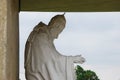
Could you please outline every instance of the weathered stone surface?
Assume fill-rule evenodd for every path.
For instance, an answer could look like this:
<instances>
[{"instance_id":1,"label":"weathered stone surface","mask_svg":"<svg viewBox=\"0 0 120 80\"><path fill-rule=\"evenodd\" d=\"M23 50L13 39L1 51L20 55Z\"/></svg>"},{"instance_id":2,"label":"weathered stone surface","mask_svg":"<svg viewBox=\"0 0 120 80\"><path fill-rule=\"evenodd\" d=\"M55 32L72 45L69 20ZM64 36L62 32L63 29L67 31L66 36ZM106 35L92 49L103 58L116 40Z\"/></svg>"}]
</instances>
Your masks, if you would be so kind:
<instances>
[{"instance_id":1,"label":"weathered stone surface","mask_svg":"<svg viewBox=\"0 0 120 80\"><path fill-rule=\"evenodd\" d=\"M5 71L6 73L5 68L5 62L6 50L7 38L6 31L7 19L7 15L6 17L7 13L7 7L6 2L7 1L3 0L0 2L0 80L4 80L5 78Z\"/></svg>"},{"instance_id":2,"label":"weathered stone surface","mask_svg":"<svg viewBox=\"0 0 120 80\"><path fill-rule=\"evenodd\" d=\"M18 28L19 30L18 25L18 0L0 0L0 80L18 80L19 78L19 56L18 51L19 53L18 46L18 40L19 42L18 38L19 40L18 36L19 38L18 32L19 34Z\"/></svg>"}]
</instances>

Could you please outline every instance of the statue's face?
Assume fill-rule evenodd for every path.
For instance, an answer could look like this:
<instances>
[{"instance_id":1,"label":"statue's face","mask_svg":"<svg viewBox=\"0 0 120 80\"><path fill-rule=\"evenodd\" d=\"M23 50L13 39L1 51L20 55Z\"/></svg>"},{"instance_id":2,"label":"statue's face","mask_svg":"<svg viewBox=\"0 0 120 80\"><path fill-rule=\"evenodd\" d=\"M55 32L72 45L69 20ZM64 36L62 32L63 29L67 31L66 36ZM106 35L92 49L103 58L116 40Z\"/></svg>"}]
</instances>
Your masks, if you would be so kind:
<instances>
[{"instance_id":1,"label":"statue's face","mask_svg":"<svg viewBox=\"0 0 120 80\"><path fill-rule=\"evenodd\" d=\"M58 15L54 17L53 17L49 23L48 27L49 26L50 33L53 39L58 38L58 36L63 30L65 26L66 22L64 15Z\"/></svg>"},{"instance_id":2,"label":"statue's face","mask_svg":"<svg viewBox=\"0 0 120 80\"><path fill-rule=\"evenodd\" d=\"M57 39L59 35L63 30L65 26L65 23L55 23L53 26L55 25L55 27L53 27L50 31L53 38Z\"/></svg>"}]
</instances>

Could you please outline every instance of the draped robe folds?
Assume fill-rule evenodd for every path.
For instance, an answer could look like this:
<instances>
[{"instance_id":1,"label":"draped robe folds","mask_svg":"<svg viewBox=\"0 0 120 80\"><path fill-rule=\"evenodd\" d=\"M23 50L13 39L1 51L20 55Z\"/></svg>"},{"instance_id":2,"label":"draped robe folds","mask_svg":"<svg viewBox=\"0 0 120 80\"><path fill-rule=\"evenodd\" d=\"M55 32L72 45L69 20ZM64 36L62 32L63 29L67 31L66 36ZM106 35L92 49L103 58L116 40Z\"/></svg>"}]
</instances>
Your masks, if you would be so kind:
<instances>
[{"instance_id":1,"label":"draped robe folds","mask_svg":"<svg viewBox=\"0 0 120 80\"><path fill-rule=\"evenodd\" d=\"M25 69L26 79L29 80L75 80L74 66L73 63L72 57L68 56L61 55L56 49L54 46L52 39L52 38L47 27L48 26L42 23L41 23L35 28L34 28L29 37L26 43L25 54Z\"/></svg>"}]
</instances>

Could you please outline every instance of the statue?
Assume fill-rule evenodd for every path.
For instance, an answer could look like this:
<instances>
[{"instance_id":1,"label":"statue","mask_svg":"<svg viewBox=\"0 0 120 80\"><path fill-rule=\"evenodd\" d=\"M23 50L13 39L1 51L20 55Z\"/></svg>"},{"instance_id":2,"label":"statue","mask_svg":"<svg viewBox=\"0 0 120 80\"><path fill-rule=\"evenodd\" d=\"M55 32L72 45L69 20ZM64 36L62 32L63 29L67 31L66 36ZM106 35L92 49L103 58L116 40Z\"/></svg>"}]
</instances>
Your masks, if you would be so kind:
<instances>
[{"instance_id":1,"label":"statue","mask_svg":"<svg viewBox=\"0 0 120 80\"><path fill-rule=\"evenodd\" d=\"M29 36L27 42L26 41L25 52L25 70L26 80L75 80L74 65L74 63L82 63L86 60L80 55L74 56L66 56L59 53L56 49L53 43L54 39L56 39L58 36L62 31L65 27L66 21L64 15L56 15L56 16L52 18L48 25L47 25L42 22L39 23L33 30Z\"/></svg>"}]
</instances>

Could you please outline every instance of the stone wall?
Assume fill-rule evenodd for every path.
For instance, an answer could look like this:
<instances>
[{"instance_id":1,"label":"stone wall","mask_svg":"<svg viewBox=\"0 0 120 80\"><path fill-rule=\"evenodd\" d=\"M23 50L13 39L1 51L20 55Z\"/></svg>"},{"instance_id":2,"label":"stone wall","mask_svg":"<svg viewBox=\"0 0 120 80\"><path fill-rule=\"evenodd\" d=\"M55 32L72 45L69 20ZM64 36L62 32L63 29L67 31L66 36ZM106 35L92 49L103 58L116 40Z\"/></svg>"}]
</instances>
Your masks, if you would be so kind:
<instances>
[{"instance_id":1,"label":"stone wall","mask_svg":"<svg viewBox=\"0 0 120 80\"><path fill-rule=\"evenodd\" d=\"M0 0L0 80L18 80L19 78L19 44L18 46L19 42L19 33L18 18L18 9L19 7L18 2L19 4L18 0Z\"/></svg>"}]
</instances>

